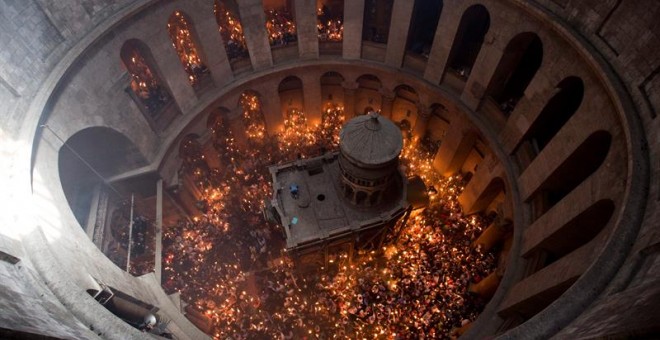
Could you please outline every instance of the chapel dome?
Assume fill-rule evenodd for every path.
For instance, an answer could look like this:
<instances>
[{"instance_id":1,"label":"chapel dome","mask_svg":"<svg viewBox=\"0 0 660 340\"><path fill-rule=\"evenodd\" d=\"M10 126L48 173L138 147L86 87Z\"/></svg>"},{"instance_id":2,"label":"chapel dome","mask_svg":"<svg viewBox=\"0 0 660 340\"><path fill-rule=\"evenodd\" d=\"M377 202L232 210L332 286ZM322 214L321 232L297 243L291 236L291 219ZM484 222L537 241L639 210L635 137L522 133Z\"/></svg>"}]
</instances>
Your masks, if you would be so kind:
<instances>
[{"instance_id":1,"label":"chapel dome","mask_svg":"<svg viewBox=\"0 0 660 340\"><path fill-rule=\"evenodd\" d=\"M380 115L376 112L370 112L369 114L356 117L347 122L340 133L340 147L341 153L351 161L367 167L379 166L397 159L402 150L403 144L403 138L399 127L390 120Z\"/></svg>"}]
</instances>

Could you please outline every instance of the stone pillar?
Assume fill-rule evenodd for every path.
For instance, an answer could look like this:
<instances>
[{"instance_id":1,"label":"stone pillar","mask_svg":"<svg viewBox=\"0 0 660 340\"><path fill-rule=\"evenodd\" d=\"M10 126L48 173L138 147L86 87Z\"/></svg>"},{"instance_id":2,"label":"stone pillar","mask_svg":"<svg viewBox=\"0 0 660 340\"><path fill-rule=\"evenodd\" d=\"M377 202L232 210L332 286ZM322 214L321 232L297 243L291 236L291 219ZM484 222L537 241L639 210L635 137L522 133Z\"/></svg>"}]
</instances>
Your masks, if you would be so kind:
<instances>
[{"instance_id":1,"label":"stone pillar","mask_svg":"<svg viewBox=\"0 0 660 340\"><path fill-rule=\"evenodd\" d=\"M295 21L297 29L297 34L299 54L301 59L318 59L319 55L318 33L316 23L317 19L316 8L316 1L312 0L295 0Z\"/></svg>"},{"instance_id":2,"label":"stone pillar","mask_svg":"<svg viewBox=\"0 0 660 340\"><path fill-rule=\"evenodd\" d=\"M360 84L356 82L351 82L343 81L342 85L344 89L344 115L347 120L353 118L356 114L356 92Z\"/></svg>"},{"instance_id":3,"label":"stone pillar","mask_svg":"<svg viewBox=\"0 0 660 340\"><path fill-rule=\"evenodd\" d=\"M162 283L162 252L163 220L163 180L159 178L156 184L156 223L155 230L156 228L155 243L155 264L154 269L156 278L159 283Z\"/></svg>"},{"instance_id":4,"label":"stone pillar","mask_svg":"<svg viewBox=\"0 0 660 340\"><path fill-rule=\"evenodd\" d=\"M157 73L169 90L180 110L184 115L195 105L197 98L194 90L188 80L188 76L183 67L174 48L172 46L172 42L166 29L162 29L156 34L150 37L145 37L145 43L149 45L154 61L157 65L153 65L159 69Z\"/></svg>"},{"instance_id":5,"label":"stone pillar","mask_svg":"<svg viewBox=\"0 0 660 340\"><path fill-rule=\"evenodd\" d=\"M262 0L237 0L239 8L241 22L253 69L256 70L261 70L272 66L273 64L271 51L265 26L266 21Z\"/></svg>"},{"instance_id":6,"label":"stone pillar","mask_svg":"<svg viewBox=\"0 0 660 340\"><path fill-rule=\"evenodd\" d=\"M316 73L304 73L301 78L303 84L304 112L307 119L308 126L313 126L321 123L322 113L322 91L320 81Z\"/></svg>"},{"instance_id":7,"label":"stone pillar","mask_svg":"<svg viewBox=\"0 0 660 340\"><path fill-rule=\"evenodd\" d=\"M487 208L498 195L504 190L506 185L503 180L506 176L503 168L498 159L493 153L489 153L479 165L478 169L466 187L458 198L459 203L463 209L463 213L467 215L478 212Z\"/></svg>"},{"instance_id":8,"label":"stone pillar","mask_svg":"<svg viewBox=\"0 0 660 340\"><path fill-rule=\"evenodd\" d=\"M420 141L424 136L425 132L426 132L431 115L431 109L425 105L418 103L417 106L417 113L418 115L412 132L414 141Z\"/></svg>"},{"instance_id":9,"label":"stone pillar","mask_svg":"<svg viewBox=\"0 0 660 340\"><path fill-rule=\"evenodd\" d=\"M448 59L458 28L462 15L462 7L459 1L445 1L443 7L436 31L424 74L424 79L433 84L439 84L443 77Z\"/></svg>"},{"instance_id":10,"label":"stone pillar","mask_svg":"<svg viewBox=\"0 0 660 340\"><path fill-rule=\"evenodd\" d=\"M511 221L498 216L498 218L489 225L473 243L473 246L478 246L479 244L484 252L488 251L499 242L504 239L505 235L510 231L511 225Z\"/></svg>"},{"instance_id":11,"label":"stone pillar","mask_svg":"<svg viewBox=\"0 0 660 340\"><path fill-rule=\"evenodd\" d=\"M499 285L501 278L495 270L485 278L475 284L475 283L470 284L468 291L479 295L485 299L489 299L493 296Z\"/></svg>"},{"instance_id":12,"label":"stone pillar","mask_svg":"<svg viewBox=\"0 0 660 340\"><path fill-rule=\"evenodd\" d=\"M219 30L214 15L207 15L213 12L213 2L190 1L182 3L183 10L190 16L194 24L195 34L201 49L202 59L210 71L214 83L217 87L221 87L233 80L233 73L227 57Z\"/></svg>"},{"instance_id":13,"label":"stone pillar","mask_svg":"<svg viewBox=\"0 0 660 340\"><path fill-rule=\"evenodd\" d=\"M347 1L344 1L344 25L343 48L343 59L360 59L361 55L362 40L363 20L364 6L365 8L364 0L351 0Z\"/></svg>"},{"instance_id":14,"label":"stone pillar","mask_svg":"<svg viewBox=\"0 0 660 340\"><path fill-rule=\"evenodd\" d=\"M457 119L452 120L447 133L441 144L439 149L435 157L433 164L434 169L445 176L449 176L460 170L467 157L472 149L477 138L477 134L470 128L465 118L462 117Z\"/></svg>"},{"instance_id":15,"label":"stone pillar","mask_svg":"<svg viewBox=\"0 0 660 340\"><path fill-rule=\"evenodd\" d=\"M382 97L381 111L381 115L389 119L392 119L393 102L396 96L394 92L386 88L382 87L379 91Z\"/></svg>"},{"instance_id":16,"label":"stone pillar","mask_svg":"<svg viewBox=\"0 0 660 340\"><path fill-rule=\"evenodd\" d=\"M405 0L394 0L390 24L388 40L385 59L385 64L398 68L402 65L405 52L409 28L415 1Z\"/></svg>"},{"instance_id":17,"label":"stone pillar","mask_svg":"<svg viewBox=\"0 0 660 340\"><path fill-rule=\"evenodd\" d=\"M461 95L461 101L472 110L476 111L479 107L485 94L490 81L503 55L503 49L494 44L495 38L495 34L493 30L489 30L485 37L484 42L470 74L463 92Z\"/></svg>"},{"instance_id":18,"label":"stone pillar","mask_svg":"<svg viewBox=\"0 0 660 340\"><path fill-rule=\"evenodd\" d=\"M94 232L97 221L97 217L99 209L99 204L102 184L98 184L94 186L92 196L90 207L87 220L85 224L84 230L91 241L94 237Z\"/></svg>"}]
</instances>

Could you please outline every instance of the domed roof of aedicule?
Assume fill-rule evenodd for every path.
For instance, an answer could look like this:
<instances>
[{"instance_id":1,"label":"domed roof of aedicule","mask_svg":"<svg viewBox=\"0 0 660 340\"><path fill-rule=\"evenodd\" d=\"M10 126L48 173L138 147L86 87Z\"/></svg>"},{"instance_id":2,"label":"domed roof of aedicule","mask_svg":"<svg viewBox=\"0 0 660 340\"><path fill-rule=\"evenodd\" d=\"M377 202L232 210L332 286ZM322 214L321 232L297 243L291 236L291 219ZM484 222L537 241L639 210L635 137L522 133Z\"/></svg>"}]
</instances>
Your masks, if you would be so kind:
<instances>
[{"instance_id":1,"label":"domed roof of aedicule","mask_svg":"<svg viewBox=\"0 0 660 340\"><path fill-rule=\"evenodd\" d=\"M340 149L343 154L350 159L361 163L365 165L378 165L386 163L398 157L403 148L403 138L399 127L390 120L382 116L375 112L368 113L370 114L358 116L352 119L345 124L340 133Z\"/></svg>"}]
</instances>

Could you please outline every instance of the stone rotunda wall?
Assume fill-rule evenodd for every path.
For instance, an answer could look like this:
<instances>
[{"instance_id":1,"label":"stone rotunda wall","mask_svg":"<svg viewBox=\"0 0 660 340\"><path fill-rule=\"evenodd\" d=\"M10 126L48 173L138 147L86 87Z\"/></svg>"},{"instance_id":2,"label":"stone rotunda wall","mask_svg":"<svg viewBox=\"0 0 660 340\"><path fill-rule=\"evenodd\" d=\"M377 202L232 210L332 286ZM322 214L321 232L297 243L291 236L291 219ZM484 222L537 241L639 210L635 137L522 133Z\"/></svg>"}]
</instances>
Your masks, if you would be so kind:
<instances>
[{"instance_id":1,"label":"stone rotunda wall","mask_svg":"<svg viewBox=\"0 0 660 340\"><path fill-rule=\"evenodd\" d=\"M363 113L370 106L398 122L407 118L414 137L421 138L433 122L433 112L441 105L446 128L434 167L445 174L470 169L474 176L459 201L467 213L488 209L488 204L505 191L507 216L514 220L514 238L499 289L466 337L479 338L497 333L505 337L586 337L648 334L659 323L654 304L659 300L660 258L658 252L660 213L658 111L660 107L660 27L657 21L660 5L657 1L494 0L476 1L445 0L428 58L405 51L414 1L396 0L387 45L362 41L364 0L344 1L344 37L340 55L326 53L315 34L314 8L302 0L295 0L299 42L275 53L268 45L261 0L238 0L252 67L235 72L228 62L213 14L213 1L32 1L0 2L3 50L0 54L0 98L5 119L0 122L3 196L0 235L0 310L0 327L65 338L139 338L143 335L109 313L86 293L96 279L159 307L172 321L172 331L180 338L205 337L178 310L153 276L133 277L115 266L91 243L71 212L61 185L57 159L63 142L87 128L108 128L124 135L147 165L131 173L156 171L167 181L174 175L176 140L201 127L211 111L222 106L230 119L239 117L238 98L245 89L258 92L263 99L267 131L274 134L282 125L282 100L277 85L291 75L302 81L301 102L310 122L318 122L327 90L319 79L330 71L341 74L343 105L349 114ZM129 39L141 40L149 49L180 114L164 130L154 131L126 90L130 78L119 57L121 46ZM199 41L214 86L198 94L190 85L167 35L166 22L175 9L187 13L199 35ZM540 140L533 125L548 113L562 112L549 105L570 77L579 77L584 92L579 104L538 153L529 147ZM535 38L542 42L540 63L512 109L504 109L494 98L507 83L501 78ZM466 77L451 69L462 26L469 24L470 14L487 11L489 27ZM610 217L595 226L589 222L603 215ZM475 147L483 154L471 158ZM277 58L285 52L294 58Z\"/></svg>"}]
</instances>

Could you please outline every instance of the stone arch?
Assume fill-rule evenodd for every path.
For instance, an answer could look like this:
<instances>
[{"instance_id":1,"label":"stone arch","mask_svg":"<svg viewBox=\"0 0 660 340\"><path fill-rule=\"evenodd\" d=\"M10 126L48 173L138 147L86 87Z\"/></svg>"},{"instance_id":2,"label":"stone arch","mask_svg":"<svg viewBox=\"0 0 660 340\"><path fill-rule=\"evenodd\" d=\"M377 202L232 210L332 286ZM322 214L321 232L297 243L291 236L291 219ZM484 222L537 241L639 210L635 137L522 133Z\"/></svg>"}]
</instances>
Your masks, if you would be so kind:
<instances>
[{"instance_id":1,"label":"stone arch","mask_svg":"<svg viewBox=\"0 0 660 340\"><path fill-rule=\"evenodd\" d=\"M304 105L303 83L301 79L296 76L287 76L278 84L278 91L281 107L283 117L287 117L292 110L303 111Z\"/></svg>"},{"instance_id":2,"label":"stone arch","mask_svg":"<svg viewBox=\"0 0 660 340\"><path fill-rule=\"evenodd\" d=\"M541 65L543 57L543 43L536 33L530 32L524 32L517 35L511 39L507 45L495 71L488 87L488 94L496 103L502 112L507 116L511 113L523 95L527 87L532 80Z\"/></svg>"},{"instance_id":3,"label":"stone arch","mask_svg":"<svg viewBox=\"0 0 660 340\"><path fill-rule=\"evenodd\" d=\"M343 106L344 102L344 91L343 84L345 80L344 76L338 72L330 71L323 74L320 78L321 92L323 103L323 110L339 106Z\"/></svg>"},{"instance_id":4,"label":"stone arch","mask_svg":"<svg viewBox=\"0 0 660 340\"><path fill-rule=\"evenodd\" d=\"M432 1L422 0L415 0L406 45L407 52L427 56L430 54L431 49L443 7L443 0Z\"/></svg>"},{"instance_id":5,"label":"stone arch","mask_svg":"<svg viewBox=\"0 0 660 340\"><path fill-rule=\"evenodd\" d=\"M579 108L582 102L584 95L584 84L581 78L574 76L570 76L561 80L555 89L555 93L548 101L524 135L515 152L523 171L527 167L554 137Z\"/></svg>"},{"instance_id":6,"label":"stone arch","mask_svg":"<svg viewBox=\"0 0 660 340\"><path fill-rule=\"evenodd\" d=\"M214 13L228 58L234 72L243 65L238 61L245 60L249 63L249 52L245 39L238 6L236 0L214 0Z\"/></svg>"},{"instance_id":7,"label":"stone arch","mask_svg":"<svg viewBox=\"0 0 660 340\"><path fill-rule=\"evenodd\" d=\"M535 204L535 218L537 219L567 196L572 191L577 187L585 180L598 170L608 155L612 141L612 136L608 131L600 130L590 135L550 174L531 197Z\"/></svg>"},{"instance_id":8,"label":"stone arch","mask_svg":"<svg viewBox=\"0 0 660 340\"><path fill-rule=\"evenodd\" d=\"M490 26L490 15L486 7L480 4L475 4L466 9L461 18L448 58L447 67L461 76L466 80L474 65Z\"/></svg>"},{"instance_id":9,"label":"stone arch","mask_svg":"<svg viewBox=\"0 0 660 340\"><path fill-rule=\"evenodd\" d=\"M196 92L199 92L212 84L209 70L204 61L205 58L201 46L200 41L194 27L194 23L186 13L180 10L175 10L170 16L167 23L167 31L184 70L188 76L188 81Z\"/></svg>"},{"instance_id":10,"label":"stone arch","mask_svg":"<svg viewBox=\"0 0 660 340\"><path fill-rule=\"evenodd\" d=\"M147 165L147 159L127 136L109 127L96 127L87 128L79 131L67 139L64 145L60 148L58 156L58 166L62 188L70 207L81 226L86 225L91 206L92 196L98 185L105 185L107 179L118 174Z\"/></svg>"},{"instance_id":11,"label":"stone arch","mask_svg":"<svg viewBox=\"0 0 660 340\"><path fill-rule=\"evenodd\" d=\"M393 7L394 0L367 0L365 3L363 19L362 40L382 44L387 44Z\"/></svg>"},{"instance_id":12,"label":"stone arch","mask_svg":"<svg viewBox=\"0 0 660 340\"><path fill-rule=\"evenodd\" d=\"M358 88L356 92L356 112L364 112L366 107L370 107L376 111L380 111L382 106L382 98L380 91L382 87L382 82L377 76L370 74L364 74L357 78Z\"/></svg>"},{"instance_id":13,"label":"stone arch","mask_svg":"<svg viewBox=\"0 0 660 340\"><path fill-rule=\"evenodd\" d=\"M258 92L254 90L250 89L243 91L239 97L238 106L241 110L242 114L242 119L245 129L247 135L248 141L255 142L263 141L267 134L265 117L263 111L262 95Z\"/></svg>"},{"instance_id":14,"label":"stone arch","mask_svg":"<svg viewBox=\"0 0 660 340\"><path fill-rule=\"evenodd\" d=\"M430 107L430 116L426 131L424 133L423 142L429 147L432 154L436 153L441 142L444 138L449 129L451 122L446 107L439 103L433 103Z\"/></svg>"},{"instance_id":15,"label":"stone arch","mask_svg":"<svg viewBox=\"0 0 660 340\"><path fill-rule=\"evenodd\" d=\"M401 84L394 89L395 97L392 106L392 116L391 120L397 123L401 126L401 124L404 120L407 121L411 128L415 125L418 113L417 103L419 102L419 94L413 87L406 84Z\"/></svg>"},{"instance_id":16,"label":"stone arch","mask_svg":"<svg viewBox=\"0 0 660 340\"><path fill-rule=\"evenodd\" d=\"M206 123L207 128L212 129L221 123L224 124L224 121L231 111L225 107L220 106L222 107L218 107L211 112L208 116Z\"/></svg>"},{"instance_id":17,"label":"stone arch","mask_svg":"<svg viewBox=\"0 0 660 340\"><path fill-rule=\"evenodd\" d=\"M472 205L470 209L471 212L483 211L493 204L494 200L501 194L506 194L506 184L504 180L500 177L494 177L485 188L479 195Z\"/></svg>"},{"instance_id":18,"label":"stone arch","mask_svg":"<svg viewBox=\"0 0 660 340\"><path fill-rule=\"evenodd\" d=\"M609 199L602 199L595 202L586 209L573 218L544 239L538 245L526 253L529 254L537 250L542 249L546 254L546 258L544 262L543 267L547 266L585 245L595 238L606 226L609 222L615 211L615 203Z\"/></svg>"},{"instance_id":19,"label":"stone arch","mask_svg":"<svg viewBox=\"0 0 660 340\"><path fill-rule=\"evenodd\" d=\"M152 128L156 131L162 130L169 124L176 114L172 114L173 98L169 89L164 81L149 47L143 42L137 39L128 39L122 46L120 52L120 59L132 78L127 92L136 103Z\"/></svg>"}]
</instances>

